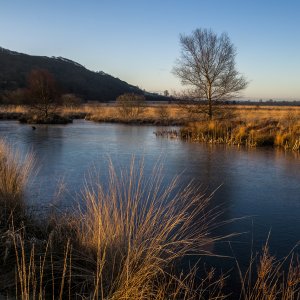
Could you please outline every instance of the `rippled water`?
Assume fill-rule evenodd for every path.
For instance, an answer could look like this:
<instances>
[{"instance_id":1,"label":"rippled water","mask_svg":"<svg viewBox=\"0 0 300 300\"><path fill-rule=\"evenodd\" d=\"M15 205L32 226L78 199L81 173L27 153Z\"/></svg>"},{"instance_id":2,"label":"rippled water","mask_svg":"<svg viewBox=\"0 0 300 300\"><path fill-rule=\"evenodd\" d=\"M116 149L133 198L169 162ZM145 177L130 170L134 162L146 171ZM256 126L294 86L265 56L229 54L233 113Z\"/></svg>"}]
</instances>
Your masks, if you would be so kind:
<instances>
[{"instance_id":1,"label":"rippled water","mask_svg":"<svg viewBox=\"0 0 300 300\"><path fill-rule=\"evenodd\" d=\"M57 185L63 180L68 188L65 198L65 206L71 205L74 200L74 191L79 192L83 184L84 177L93 166L97 166L102 174L107 174L106 163L109 156L116 164L129 165L132 155L145 158L145 170L149 173L153 166L159 159L163 161L164 167L164 175L168 179L181 172L181 180L185 182L193 179L209 193L217 189L212 201L216 205L221 205L224 210L223 219L245 218L231 223L217 230L221 234L233 232L245 232L241 237L233 239L232 247L239 257L250 253L252 237L254 249L260 248L271 230L270 244L273 251L279 256L285 255L300 239L300 159L295 153L280 151L272 149L254 149L196 144L156 137L153 133L157 128L150 126L131 126L115 124L101 124L80 120L68 125L38 125L36 130L32 130L30 125L22 125L14 121L0 121L0 136L6 138L20 148L24 153L29 150L35 153L39 171L32 188L28 192L29 201L36 206L42 207L56 200ZM215 250L228 252L223 245L216 245Z\"/></svg>"}]
</instances>

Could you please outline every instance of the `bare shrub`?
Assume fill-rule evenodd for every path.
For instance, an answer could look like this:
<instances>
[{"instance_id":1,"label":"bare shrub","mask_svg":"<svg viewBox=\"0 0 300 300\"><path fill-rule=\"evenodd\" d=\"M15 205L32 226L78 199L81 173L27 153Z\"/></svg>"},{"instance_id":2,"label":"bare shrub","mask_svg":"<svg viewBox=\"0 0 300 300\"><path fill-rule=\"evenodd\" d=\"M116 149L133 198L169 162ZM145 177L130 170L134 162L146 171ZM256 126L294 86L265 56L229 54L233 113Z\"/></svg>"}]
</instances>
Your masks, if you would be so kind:
<instances>
[{"instance_id":1,"label":"bare shrub","mask_svg":"<svg viewBox=\"0 0 300 300\"><path fill-rule=\"evenodd\" d=\"M121 117L127 119L127 118L131 119L137 117L143 112L145 104L145 98L143 95L139 95L132 93L127 93L120 96L116 99L116 105L118 106L118 110Z\"/></svg>"}]
</instances>

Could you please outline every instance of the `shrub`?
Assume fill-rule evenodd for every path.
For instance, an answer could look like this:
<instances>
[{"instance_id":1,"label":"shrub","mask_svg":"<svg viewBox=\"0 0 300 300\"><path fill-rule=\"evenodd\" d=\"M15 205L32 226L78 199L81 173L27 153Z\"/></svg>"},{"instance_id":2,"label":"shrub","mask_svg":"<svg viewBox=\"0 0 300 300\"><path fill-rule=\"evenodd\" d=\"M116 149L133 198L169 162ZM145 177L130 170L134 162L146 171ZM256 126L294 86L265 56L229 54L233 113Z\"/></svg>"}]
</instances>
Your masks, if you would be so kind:
<instances>
[{"instance_id":1,"label":"shrub","mask_svg":"<svg viewBox=\"0 0 300 300\"><path fill-rule=\"evenodd\" d=\"M139 95L132 93L127 93L120 96L116 99L116 103L118 107L119 114L120 114L122 118L135 118L139 116L143 111L144 110L145 98L143 95Z\"/></svg>"}]
</instances>

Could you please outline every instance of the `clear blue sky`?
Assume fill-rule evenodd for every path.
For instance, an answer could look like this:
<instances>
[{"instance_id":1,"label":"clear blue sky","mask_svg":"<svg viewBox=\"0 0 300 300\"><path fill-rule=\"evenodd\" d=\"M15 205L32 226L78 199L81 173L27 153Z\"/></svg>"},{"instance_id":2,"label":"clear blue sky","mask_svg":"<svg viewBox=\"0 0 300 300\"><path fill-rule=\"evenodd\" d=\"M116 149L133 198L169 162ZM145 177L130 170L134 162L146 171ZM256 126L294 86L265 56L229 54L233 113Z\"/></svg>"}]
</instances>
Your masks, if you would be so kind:
<instances>
[{"instance_id":1,"label":"clear blue sky","mask_svg":"<svg viewBox=\"0 0 300 300\"><path fill-rule=\"evenodd\" d=\"M250 82L249 86L243 93L245 99L251 98L300 100L300 0L204 0L64 0L0 0L0 46L17 51L35 55L62 56L77 61L89 69L96 71L103 71L149 91L178 90L182 88L179 79L175 78L171 71L176 59L180 56L179 33L190 34L195 28L210 28L217 33L227 32L237 50L236 64L238 70L247 77Z\"/></svg>"}]
</instances>

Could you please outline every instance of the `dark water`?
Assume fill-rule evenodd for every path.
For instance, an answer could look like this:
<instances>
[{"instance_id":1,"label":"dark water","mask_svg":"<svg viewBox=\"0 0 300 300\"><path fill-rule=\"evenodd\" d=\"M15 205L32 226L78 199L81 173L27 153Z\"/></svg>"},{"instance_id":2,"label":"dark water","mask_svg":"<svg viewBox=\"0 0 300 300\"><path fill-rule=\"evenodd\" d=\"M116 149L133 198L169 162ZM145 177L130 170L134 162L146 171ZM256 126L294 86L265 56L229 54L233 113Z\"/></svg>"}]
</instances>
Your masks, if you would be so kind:
<instances>
[{"instance_id":1,"label":"dark water","mask_svg":"<svg viewBox=\"0 0 300 300\"><path fill-rule=\"evenodd\" d=\"M219 233L246 232L242 236L233 239L232 246L234 252L242 258L250 254L252 237L254 241L253 250L259 249L271 231L269 243L274 254L281 256L285 255L300 239L300 157L294 153L268 149L241 149L233 147L215 146L188 143L176 140L157 138L153 133L157 128L150 126L133 126L110 124L100 124L84 121L77 121L69 125L42 125L33 130L27 125L21 125L13 121L0 121L0 136L5 137L25 152L30 150L35 153L39 170L38 175L28 195L29 201L33 204L42 207L56 200L57 186L62 179L68 188L65 205L69 205L74 199L74 191L80 191L85 176L90 168L95 165L100 168L100 173L106 174L105 164L109 156L116 164L129 165L132 155L145 158L145 171L150 171L152 167L159 159L163 161L164 167L164 174L167 179L182 172L182 181L193 179L209 193L218 188L213 199L214 204L221 205L224 210L223 219L231 219L243 217L247 218L233 222L219 229ZM215 251L224 251L229 254L224 245L215 245Z\"/></svg>"}]
</instances>

